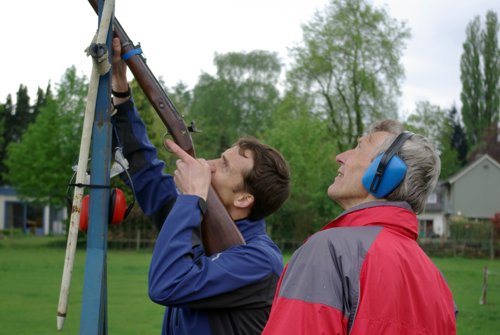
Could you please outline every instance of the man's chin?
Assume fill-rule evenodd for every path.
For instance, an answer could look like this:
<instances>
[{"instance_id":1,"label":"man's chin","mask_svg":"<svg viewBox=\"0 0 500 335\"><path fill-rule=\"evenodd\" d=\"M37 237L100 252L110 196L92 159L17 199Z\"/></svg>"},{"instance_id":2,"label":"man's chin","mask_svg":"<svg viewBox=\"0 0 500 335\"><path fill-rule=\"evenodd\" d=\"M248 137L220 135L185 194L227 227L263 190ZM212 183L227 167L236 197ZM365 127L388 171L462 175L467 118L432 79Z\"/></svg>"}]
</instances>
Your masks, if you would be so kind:
<instances>
[{"instance_id":1,"label":"man's chin","mask_svg":"<svg viewBox=\"0 0 500 335\"><path fill-rule=\"evenodd\" d=\"M335 184L333 184L329 186L327 190L327 194L330 199L334 201L336 200L336 193L337 186L336 188Z\"/></svg>"}]
</instances>

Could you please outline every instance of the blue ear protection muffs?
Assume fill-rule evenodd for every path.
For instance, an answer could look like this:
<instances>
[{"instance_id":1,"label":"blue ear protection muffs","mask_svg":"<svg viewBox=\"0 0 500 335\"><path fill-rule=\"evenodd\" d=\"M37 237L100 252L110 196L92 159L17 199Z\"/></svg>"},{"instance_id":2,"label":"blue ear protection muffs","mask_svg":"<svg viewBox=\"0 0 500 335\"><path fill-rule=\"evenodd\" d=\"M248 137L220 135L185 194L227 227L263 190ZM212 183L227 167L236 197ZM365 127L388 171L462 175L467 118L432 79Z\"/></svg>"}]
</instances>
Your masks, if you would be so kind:
<instances>
[{"instance_id":1,"label":"blue ear protection muffs","mask_svg":"<svg viewBox=\"0 0 500 335\"><path fill-rule=\"evenodd\" d=\"M383 153L376 157L366 171L362 179L363 186L373 195L378 198L383 198L397 188L404 178L407 170L407 166L397 154L406 140L413 136L413 133L409 132L404 132L399 134L387 150Z\"/></svg>"}]
</instances>

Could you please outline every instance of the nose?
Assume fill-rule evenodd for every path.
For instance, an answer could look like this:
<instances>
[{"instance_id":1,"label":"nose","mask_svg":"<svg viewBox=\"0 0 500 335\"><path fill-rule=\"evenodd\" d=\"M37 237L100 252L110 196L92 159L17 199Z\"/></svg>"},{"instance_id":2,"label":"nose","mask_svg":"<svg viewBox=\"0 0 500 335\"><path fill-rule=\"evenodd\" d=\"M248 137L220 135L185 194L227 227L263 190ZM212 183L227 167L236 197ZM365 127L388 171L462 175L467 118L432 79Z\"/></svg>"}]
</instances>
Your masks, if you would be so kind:
<instances>
[{"instance_id":1,"label":"nose","mask_svg":"<svg viewBox=\"0 0 500 335\"><path fill-rule=\"evenodd\" d=\"M216 159L212 160L208 160L207 162L209 165L212 173L214 173L216 170L217 164L219 160L220 159Z\"/></svg>"},{"instance_id":2,"label":"nose","mask_svg":"<svg viewBox=\"0 0 500 335\"><path fill-rule=\"evenodd\" d=\"M343 152L339 154L334 158L336 158L336 162L340 164L344 164L347 159L352 151L352 149Z\"/></svg>"}]
</instances>

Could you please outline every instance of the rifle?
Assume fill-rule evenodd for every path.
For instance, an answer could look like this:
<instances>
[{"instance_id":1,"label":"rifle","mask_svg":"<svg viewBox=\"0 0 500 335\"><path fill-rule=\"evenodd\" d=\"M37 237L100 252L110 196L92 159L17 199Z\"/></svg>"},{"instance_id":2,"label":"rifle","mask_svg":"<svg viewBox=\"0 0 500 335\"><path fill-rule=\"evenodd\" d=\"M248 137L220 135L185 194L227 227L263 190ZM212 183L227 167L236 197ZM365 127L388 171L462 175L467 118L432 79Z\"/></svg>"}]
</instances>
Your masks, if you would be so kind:
<instances>
[{"instance_id":1,"label":"rifle","mask_svg":"<svg viewBox=\"0 0 500 335\"><path fill-rule=\"evenodd\" d=\"M115 17L113 23L115 35L120 39L122 46L122 55L132 55L124 60L133 74L136 80L176 143L186 152L195 158L195 151L190 133L190 129L185 124L182 118L147 65L145 59L135 46ZM222 251L232 246L237 245L245 244L244 239L230 216L212 186L210 186L207 198L207 210L201 225L202 241L206 255L211 255ZM87 0L97 13L98 9L98 0Z\"/></svg>"}]
</instances>

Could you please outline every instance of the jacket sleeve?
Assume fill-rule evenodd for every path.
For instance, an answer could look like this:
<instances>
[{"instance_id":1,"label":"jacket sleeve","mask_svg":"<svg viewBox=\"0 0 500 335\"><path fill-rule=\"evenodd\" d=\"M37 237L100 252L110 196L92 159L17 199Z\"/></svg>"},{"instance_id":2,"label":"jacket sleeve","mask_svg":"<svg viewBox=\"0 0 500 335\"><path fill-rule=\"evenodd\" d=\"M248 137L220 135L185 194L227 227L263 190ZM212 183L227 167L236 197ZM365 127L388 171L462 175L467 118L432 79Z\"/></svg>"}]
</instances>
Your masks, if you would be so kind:
<instances>
[{"instance_id":1,"label":"jacket sleeve","mask_svg":"<svg viewBox=\"0 0 500 335\"><path fill-rule=\"evenodd\" d=\"M198 230L202 218L200 209L198 207L198 197L191 195L179 195L174 206L161 230L155 245L149 271L149 296L155 302L163 305L174 306L185 306L201 300L222 295L265 280L273 274L273 267L269 256L261 246L249 244L241 246L235 246L223 252L207 257L200 246L192 248L192 236ZM203 303L204 308L216 308L217 298L211 302L207 301ZM233 301L234 306L239 303Z\"/></svg>"},{"instance_id":2,"label":"jacket sleeve","mask_svg":"<svg viewBox=\"0 0 500 335\"><path fill-rule=\"evenodd\" d=\"M122 104L116 106L117 112L113 115L112 120L114 130L113 143L114 147L119 146L123 148L123 153L129 164L129 171L135 191L136 198L141 208L145 214L155 217L162 223L166 217L177 195L176 187L172 176L163 172L165 165L164 161L158 160L157 151L150 141L147 134L145 125L138 113L135 107L132 98L130 100ZM129 183L129 179L123 178L126 183Z\"/></svg>"}]
</instances>

